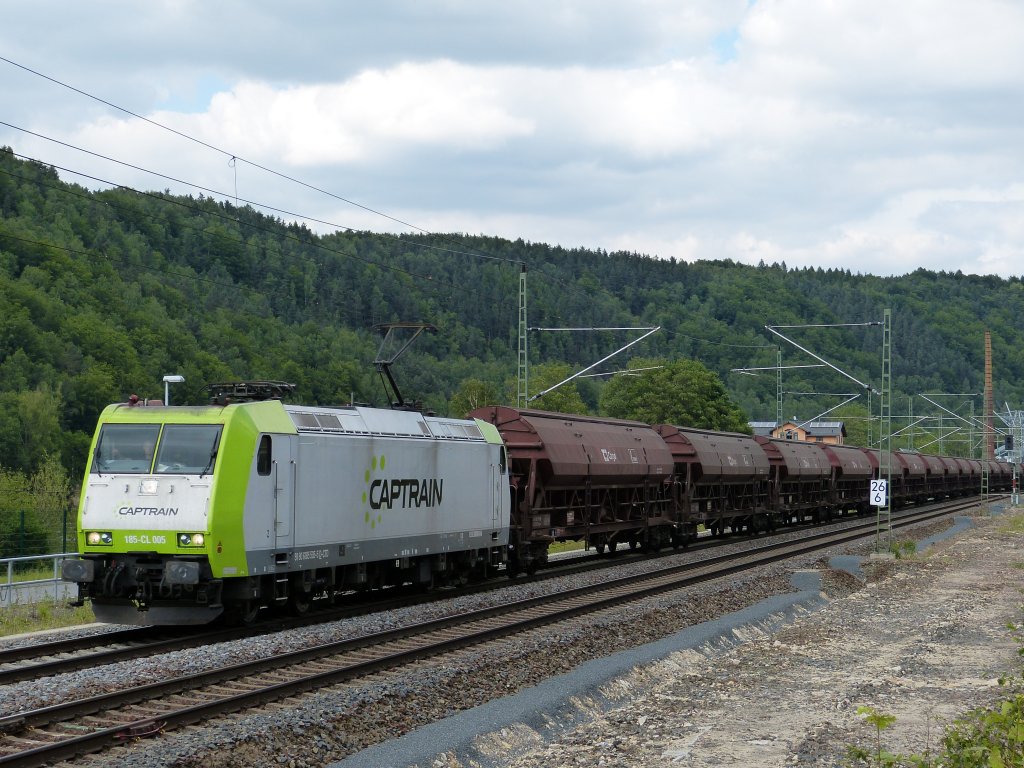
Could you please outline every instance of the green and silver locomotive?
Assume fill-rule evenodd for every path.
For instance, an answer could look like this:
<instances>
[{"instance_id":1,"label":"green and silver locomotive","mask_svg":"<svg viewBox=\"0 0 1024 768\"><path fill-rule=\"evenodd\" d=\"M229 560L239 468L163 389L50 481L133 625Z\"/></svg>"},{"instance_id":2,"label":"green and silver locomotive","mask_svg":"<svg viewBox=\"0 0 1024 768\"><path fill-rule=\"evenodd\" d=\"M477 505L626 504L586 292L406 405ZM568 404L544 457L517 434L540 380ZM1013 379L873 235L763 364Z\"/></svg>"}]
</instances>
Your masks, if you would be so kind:
<instances>
[{"instance_id":1,"label":"green and silver locomotive","mask_svg":"<svg viewBox=\"0 0 1024 768\"><path fill-rule=\"evenodd\" d=\"M91 448L78 514L79 558L64 562L63 577L79 584L79 601L90 600L98 620L126 624L202 624L223 615L250 622L261 608L280 606L302 614L314 600L329 599L349 591L405 584L427 586L481 576L506 560L509 531L510 501L506 452L496 428L483 421L431 417L415 412L355 407L307 407L284 404L278 399L232 401L217 405L180 407L127 404L110 405L101 415Z\"/></svg>"}]
</instances>

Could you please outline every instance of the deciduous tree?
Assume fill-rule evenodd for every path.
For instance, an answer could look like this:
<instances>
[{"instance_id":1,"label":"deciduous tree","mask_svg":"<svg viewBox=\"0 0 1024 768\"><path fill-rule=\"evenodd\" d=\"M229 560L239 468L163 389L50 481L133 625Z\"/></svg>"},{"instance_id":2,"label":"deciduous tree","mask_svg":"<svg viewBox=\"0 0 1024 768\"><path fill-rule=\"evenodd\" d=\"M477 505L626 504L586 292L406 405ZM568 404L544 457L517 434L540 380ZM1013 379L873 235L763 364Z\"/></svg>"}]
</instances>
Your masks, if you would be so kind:
<instances>
[{"instance_id":1,"label":"deciduous tree","mask_svg":"<svg viewBox=\"0 0 1024 768\"><path fill-rule=\"evenodd\" d=\"M730 398L718 376L695 360L635 359L630 364L630 369L651 368L655 370L639 371L634 375L618 375L606 384L601 397L602 413L612 417L638 420L649 424L664 423L698 428L749 433L748 418Z\"/></svg>"}]
</instances>

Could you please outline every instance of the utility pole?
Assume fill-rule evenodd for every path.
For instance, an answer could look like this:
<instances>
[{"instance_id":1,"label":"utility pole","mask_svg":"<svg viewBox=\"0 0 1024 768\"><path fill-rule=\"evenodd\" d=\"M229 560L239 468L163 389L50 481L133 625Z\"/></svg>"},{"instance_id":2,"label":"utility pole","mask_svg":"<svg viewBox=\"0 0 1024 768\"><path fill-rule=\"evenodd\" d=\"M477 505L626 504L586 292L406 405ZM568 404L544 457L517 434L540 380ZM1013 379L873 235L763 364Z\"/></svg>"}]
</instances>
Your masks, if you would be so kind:
<instances>
[{"instance_id":1,"label":"utility pole","mask_svg":"<svg viewBox=\"0 0 1024 768\"><path fill-rule=\"evenodd\" d=\"M884 504L878 508L876 528L876 550L881 551L889 551L892 544L891 512L893 489L892 485L891 420L892 379L891 372L891 309L884 309L882 356L882 371L880 392L879 431L879 479L885 479L887 491ZM886 540L884 550L882 546L882 534L884 530Z\"/></svg>"},{"instance_id":2,"label":"utility pole","mask_svg":"<svg viewBox=\"0 0 1024 768\"><path fill-rule=\"evenodd\" d=\"M1024 410L1011 411L1008 403L1005 403L1006 415L1001 417L1009 429L1010 448L1004 458L1011 463L1013 471L1013 478L1011 502L1014 506L1019 505L1019 497L1021 480L1020 473L1020 467L1021 461L1024 456Z\"/></svg>"},{"instance_id":3,"label":"utility pole","mask_svg":"<svg viewBox=\"0 0 1024 768\"><path fill-rule=\"evenodd\" d=\"M527 268L525 263L522 263L519 284L518 360L517 391L517 409L526 407L528 400L528 365L526 280Z\"/></svg>"},{"instance_id":4,"label":"utility pole","mask_svg":"<svg viewBox=\"0 0 1024 768\"><path fill-rule=\"evenodd\" d=\"M993 385L991 332L985 331L985 370L984 421L985 443L982 458L990 460L994 460L994 456L993 401Z\"/></svg>"},{"instance_id":5,"label":"utility pole","mask_svg":"<svg viewBox=\"0 0 1024 768\"><path fill-rule=\"evenodd\" d=\"M973 398L969 403L969 415L968 444L968 457L973 459L975 456L975 445L973 441L975 434L975 426L976 422L974 409L975 405Z\"/></svg>"},{"instance_id":6,"label":"utility pole","mask_svg":"<svg viewBox=\"0 0 1024 768\"><path fill-rule=\"evenodd\" d=\"M985 358L984 411L983 415L984 429L984 443L982 455L982 483L981 494L983 502L987 502L989 498L990 481L989 464L994 458L993 402L992 383L992 359L991 332L985 331Z\"/></svg>"},{"instance_id":7,"label":"utility pole","mask_svg":"<svg viewBox=\"0 0 1024 768\"><path fill-rule=\"evenodd\" d=\"M913 409L913 396L912 394L908 396L908 416L909 418L908 423L910 426L908 428L909 450L914 450L914 432Z\"/></svg>"},{"instance_id":8,"label":"utility pole","mask_svg":"<svg viewBox=\"0 0 1024 768\"><path fill-rule=\"evenodd\" d=\"M782 356L781 345L777 350L777 394L776 429L781 428L783 421L782 396L783 398L782 381Z\"/></svg>"}]
</instances>

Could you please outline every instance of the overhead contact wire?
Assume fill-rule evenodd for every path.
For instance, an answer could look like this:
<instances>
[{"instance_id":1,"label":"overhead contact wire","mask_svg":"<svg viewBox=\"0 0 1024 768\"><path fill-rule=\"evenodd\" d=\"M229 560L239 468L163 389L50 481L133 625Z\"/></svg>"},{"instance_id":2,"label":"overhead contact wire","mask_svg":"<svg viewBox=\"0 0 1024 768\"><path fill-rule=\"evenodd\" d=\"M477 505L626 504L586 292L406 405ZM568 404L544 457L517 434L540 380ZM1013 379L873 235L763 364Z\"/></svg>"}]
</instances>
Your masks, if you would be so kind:
<instances>
[{"instance_id":1,"label":"overhead contact wire","mask_svg":"<svg viewBox=\"0 0 1024 768\"><path fill-rule=\"evenodd\" d=\"M0 60L118 111L226 156L232 160L239 160L265 172L371 213L431 236L437 236L433 232L362 204L245 158L166 125L136 113L123 107L0 55ZM466 252L463 254L480 258L519 264L519 261L477 253ZM326 222L319 222L333 226L337 226Z\"/></svg>"}]
</instances>

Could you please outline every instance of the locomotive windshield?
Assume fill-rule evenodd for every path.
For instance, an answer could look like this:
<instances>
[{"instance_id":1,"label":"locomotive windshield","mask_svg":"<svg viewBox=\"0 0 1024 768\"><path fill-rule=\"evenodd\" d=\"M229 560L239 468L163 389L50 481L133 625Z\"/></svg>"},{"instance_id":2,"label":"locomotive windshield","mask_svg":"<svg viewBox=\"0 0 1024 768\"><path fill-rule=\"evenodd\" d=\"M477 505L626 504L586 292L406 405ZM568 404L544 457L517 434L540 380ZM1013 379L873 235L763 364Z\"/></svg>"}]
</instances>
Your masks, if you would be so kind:
<instances>
[{"instance_id":1,"label":"locomotive windshield","mask_svg":"<svg viewBox=\"0 0 1024 768\"><path fill-rule=\"evenodd\" d=\"M221 425L166 425L163 430L157 455L155 473L174 474L208 474L212 472L220 438Z\"/></svg>"},{"instance_id":2,"label":"locomotive windshield","mask_svg":"<svg viewBox=\"0 0 1024 768\"><path fill-rule=\"evenodd\" d=\"M92 468L92 473L150 473L155 447L158 439L160 428L160 424L107 424L102 427Z\"/></svg>"},{"instance_id":3,"label":"locomotive windshield","mask_svg":"<svg viewBox=\"0 0 1024 768\"><path fill-rule=\"evenodd\" d=\"M112 473L123 474L208 474L212 472L221 434L221 425L165 425L162 432L159 424L107 424L102 427L92 468L94 474Z\"/></svg>"}]
</instances>

